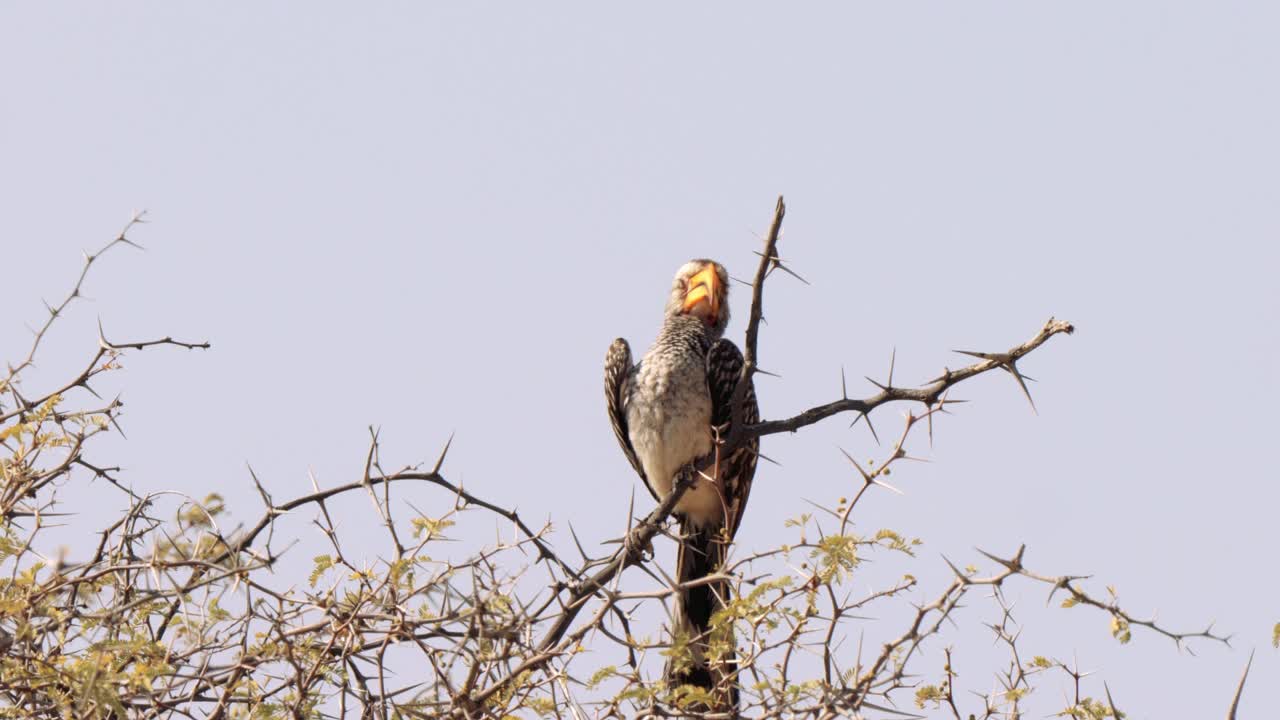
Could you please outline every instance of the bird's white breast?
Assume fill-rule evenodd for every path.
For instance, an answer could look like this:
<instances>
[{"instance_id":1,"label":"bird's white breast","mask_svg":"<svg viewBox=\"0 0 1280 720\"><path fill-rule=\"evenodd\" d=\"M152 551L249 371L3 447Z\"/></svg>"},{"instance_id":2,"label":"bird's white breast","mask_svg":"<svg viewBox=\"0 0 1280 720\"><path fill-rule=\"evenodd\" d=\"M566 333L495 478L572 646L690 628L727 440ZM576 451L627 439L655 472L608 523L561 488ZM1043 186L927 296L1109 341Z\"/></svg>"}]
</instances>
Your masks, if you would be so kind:
<instances>
[{"instance_id":1,"label":"bird's white breast","mask_svg":"<svg viewBox=\"0 0 1280 720\"><path fill-rule=\"evenodd\" d=\"M701 358L692 355L675 358L647 356L640 366L626 410L630 440L646 476L659 496L664 498L671 490L675 474L685 465L709 453L713 445L711 426L711 398L706 384L705 369ZM675 509L699 524L718 521L722 515L723 503L714 485L701 478L681 499Z\"/></svg>"}]
</instances>

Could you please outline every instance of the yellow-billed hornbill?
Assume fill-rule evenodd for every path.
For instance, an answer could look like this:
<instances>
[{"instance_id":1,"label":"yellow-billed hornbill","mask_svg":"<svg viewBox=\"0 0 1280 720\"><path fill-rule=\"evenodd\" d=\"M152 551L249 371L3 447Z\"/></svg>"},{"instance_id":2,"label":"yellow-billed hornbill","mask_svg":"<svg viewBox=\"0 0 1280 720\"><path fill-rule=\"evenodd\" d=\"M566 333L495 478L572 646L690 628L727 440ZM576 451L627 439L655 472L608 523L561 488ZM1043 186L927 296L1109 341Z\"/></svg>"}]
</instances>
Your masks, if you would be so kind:
<instances>
[{"instance_id":1,"label":"yellow-billed hornbill","mask_svg":"<svg viewBox=\"0 0 1280 720\"><path fill-rule=\"evenodd\" d=\"M714 451L716 432L725 433L732 418L731 400L743 363L743 355L731 341L721 338L729 320L727 271L713 260L700 259L684 264L676 274L665 309L664 323L657 339L638 364L633 365L629 344L621 337L613 342L606 357L605 390L610 419L623 451L656 500L660 501L671 491L676 475ZM758 439L722 458L707 473L714 481L699 476L674 507L681 535L677 558L677 581L687 583L719 571L742 518L756 466ZM709 659L707 651L712 614L728 601L729 583L720 579L680 591L672 630L688 639L693 663L668 663L668 680L674 685L687 684L714 690L720 704L736 708L738 699L735 652ZM753 387L747 387L743 421L748 424L758 422L759 414ZM728 648L734 647L732 633L727 633Z\"/></svg>"}]
</instances>

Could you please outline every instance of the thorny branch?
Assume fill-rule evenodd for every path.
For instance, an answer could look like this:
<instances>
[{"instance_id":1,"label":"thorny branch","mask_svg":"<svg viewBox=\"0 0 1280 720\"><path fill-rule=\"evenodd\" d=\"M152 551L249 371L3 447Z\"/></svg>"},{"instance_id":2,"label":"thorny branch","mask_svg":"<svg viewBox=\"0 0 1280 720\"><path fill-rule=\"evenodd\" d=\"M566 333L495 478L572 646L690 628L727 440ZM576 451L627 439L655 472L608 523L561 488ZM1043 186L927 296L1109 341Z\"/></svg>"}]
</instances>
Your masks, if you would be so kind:
<instances>
[{"instance_id":1,"label":"thorny branch","mask_svg":"<svg viewBox=\"0 0 1280 720\"><path fill-rule=\"evenodd\" d=\"M856 718L869 709L897 714L895 696L912 690L920 708L933 704L963 718L950 647L939 686L918 681L925 643L944 634L963 598L977 588L990 589L1002 616L990 626L1010 653L1010 666L997 676L1003 690L982 697L981 718L1019 717L1037 678L1047 672L1065 672L1075 685L1071 717L1118 717L1108 689L1106 705L1082 693L1083 673L1057 660L1024 658L1003 587L1018 580L1109 615L1114 636L1124 642L1135 625L1168 637L1181 647L1189 640L1227 641L1212 631L1178 632L1121 608L1114 591L1097 596L1081 577L1040 574L1025 567L1022 547L1011 557L985 556L1000 569L989 575L958 569L941 594L911 611L905 629L869 620L867 613L920 590L914 577L854 594L850 582L867 556L912 556L918 542L885 528L869 535L856 532L855 507L872 486L898 491L887 481L923 420L932 438L935 416L950 413L949 389L958 383L997 368L1009 372L1025 393L1018 363L1054 335L1073 332L1071 324L1051 319L1028 341L999 353L970 353L978 362L944 373L920 388L897 387L890 376L870 398L841 398L782 419L742 424L744 391L758 369L764 283L776 269L795 276L777 252L786 206L779 197L756 272L731 429L713 454L682 471L671 494L629 528L616 549L594 556L573 536L579 559L557 550L550 523L533 528L520 515L449 480L443 469L449 442L432 466L383 470L376 430L358 478L277 502L252 469L249 473L264 507L252 522L223 528L230 514L219 494L196 498L169 491L136 495L119 484L117 468L85 456L95 436L118 426L119 399L68 409L95 378L116 368L123 353L167 345L191 349L209 346L169 338L113 343L100 331L97 350L84 370L56 389L28 398L18 388L48 329L77 296L95 259L117 245L134 245L126 236L140 218L87 260L71 293L51 311L27 355L0 384L0 432L3 527L0 543L0 678L0 717L359 717L579 717L691 716L697 693L664 686L659 667L689 650L660 629L660 613L679 588L649 554L681 496L698 476L714 477L718 457L756 437L800 429L837 414L854 412L859 420L889 402L911 403L900 434L879 462L860 463L846 452L862 483L855 494L793 521L794 542L737 557L707 582L729 578L735 595L713 624L734 626L745 715L759 717ZM59 515L55 489L85 472L108 480L127 493L128 510L98 534L92 553L76 558L41 554L42 534ZM371 498L392 551L373 562L356 562L348 551L333 509L342 499L362 492ZM310 509L326 551L301 564L298 550L277 547L291 520ZM508 529L496 542L478 545L461 540L486 519ZM435 500L425 511L408 502L400 488L429 487ZM864 637L884 638L864 659Z\"/></svg>"}]
</instances>

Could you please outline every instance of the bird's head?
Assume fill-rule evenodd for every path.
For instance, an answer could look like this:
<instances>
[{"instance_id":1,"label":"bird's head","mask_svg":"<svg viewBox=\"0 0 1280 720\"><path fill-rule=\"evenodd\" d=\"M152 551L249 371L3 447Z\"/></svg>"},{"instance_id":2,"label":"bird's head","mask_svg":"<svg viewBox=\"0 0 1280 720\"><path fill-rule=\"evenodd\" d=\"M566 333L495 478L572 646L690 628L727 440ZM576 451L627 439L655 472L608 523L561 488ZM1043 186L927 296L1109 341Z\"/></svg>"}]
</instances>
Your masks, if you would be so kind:
<instances>
[{"instance_id":1,"label":"bird's head","mask_svg":"<svg viewBox=\"0 0 1280 720\"><path fill-rule=\"evenodd\" d=\"M701 320L716 337L720 336L727 326L729 319L728 291L729 277L724 267L715 261L707 259L694 259L683 265L675 275L669 299L666 306L667 317L690 316Z\"/></svg>"}]
</instances>

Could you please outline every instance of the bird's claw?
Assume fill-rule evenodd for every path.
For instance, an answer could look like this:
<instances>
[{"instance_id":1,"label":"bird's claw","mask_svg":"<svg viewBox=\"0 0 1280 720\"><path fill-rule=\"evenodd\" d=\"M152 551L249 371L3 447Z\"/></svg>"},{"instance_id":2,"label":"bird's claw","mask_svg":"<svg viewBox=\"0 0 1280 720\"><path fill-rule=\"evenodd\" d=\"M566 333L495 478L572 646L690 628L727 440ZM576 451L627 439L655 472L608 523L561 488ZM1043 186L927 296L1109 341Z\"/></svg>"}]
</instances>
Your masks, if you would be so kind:
<instances>
[{"instance_id":1,"label":"bird's claw","mask_svg":"<svg viewBox=\"0 0 1280 720\"><path fill-rule=\"evenodd\" d=\"M652 538L647 538L642 542L638 542L637 533L634 531L626 534L623 541L626 557L633 562L638 562L653 557L653 549Z\"/></svg>"}]
</instances>

